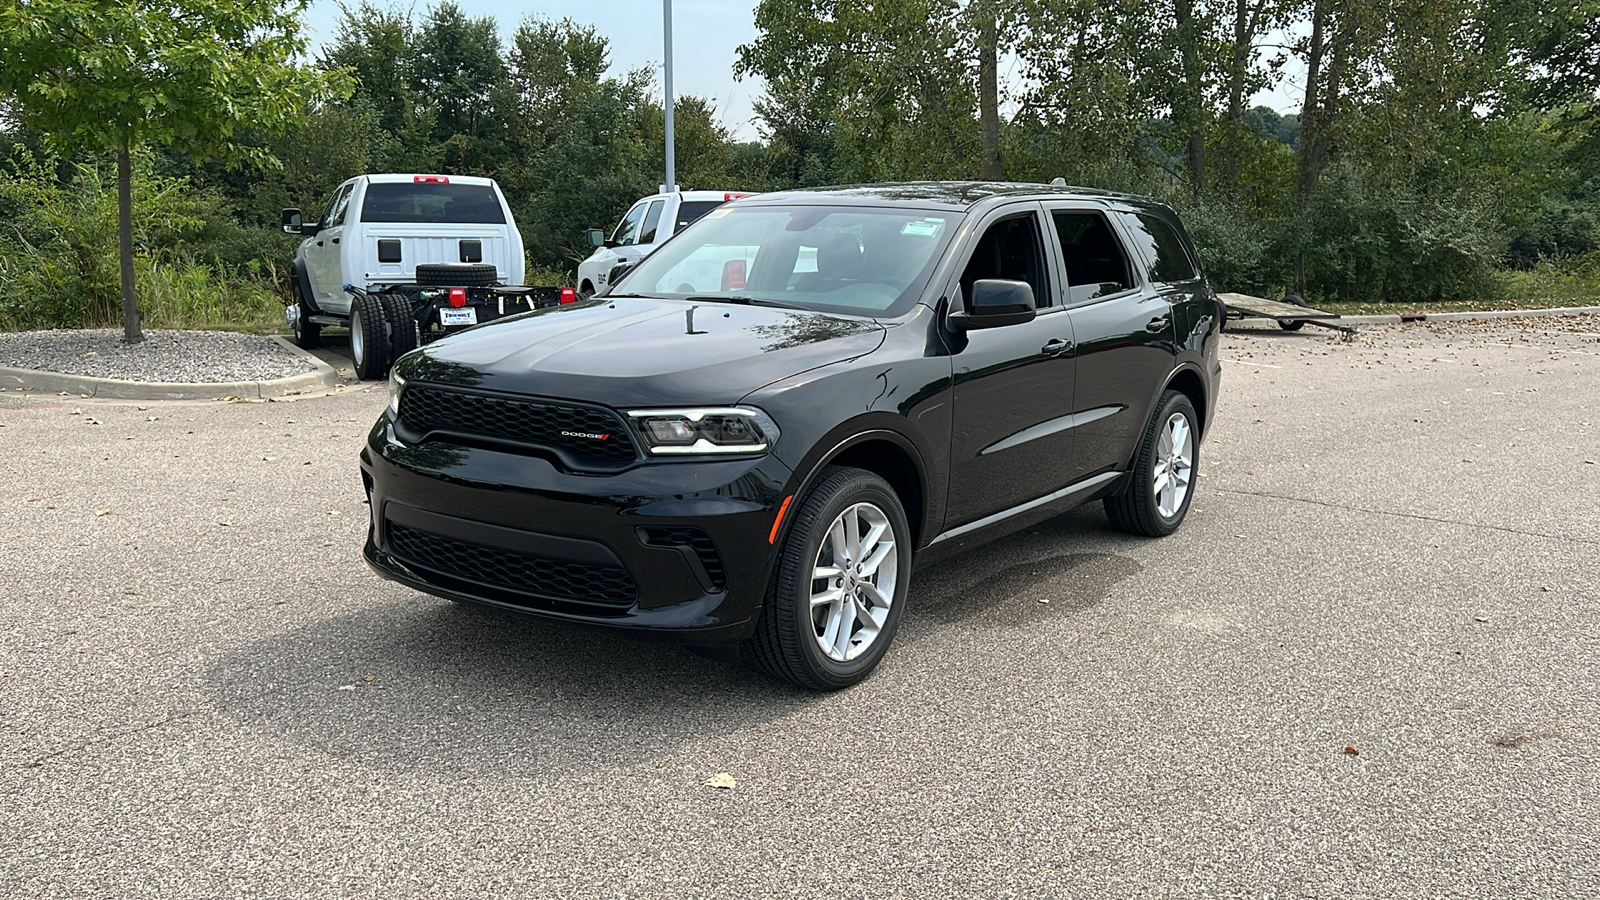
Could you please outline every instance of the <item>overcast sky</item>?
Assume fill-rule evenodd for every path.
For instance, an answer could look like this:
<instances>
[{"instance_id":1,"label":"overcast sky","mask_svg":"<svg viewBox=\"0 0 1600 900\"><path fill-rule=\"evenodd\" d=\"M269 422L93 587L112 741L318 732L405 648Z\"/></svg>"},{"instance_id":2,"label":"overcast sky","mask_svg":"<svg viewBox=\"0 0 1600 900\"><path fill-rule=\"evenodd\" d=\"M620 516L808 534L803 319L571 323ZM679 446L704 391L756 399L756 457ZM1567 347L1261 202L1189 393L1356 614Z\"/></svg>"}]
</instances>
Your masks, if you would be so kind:
<instances>
[{"instance_id":1,"label":"overcast sky","mask_svg":"<svg viewBox=\"0 0 1600 900\"><path fill-rule=\"evenodd\" d=\"M732 73L737 46L755 39L754 14L755 0L673 0L674 94L704 97L713 102L723 123L737 139L756 140L752 103L763 91L759 77L735 81ZM455 0L467 15L474 17L492 16L499 23L505 43L521 22L531 16L557 21L566 18L595 27L609 42L613 74L648 65L657 69L657 92L663 58L662 7L660 0L542 0L536 3L519 0ZM313 48L335 37L342 14L335 0L313 0L307 18ZM432 3L425 0L414 5L414 19L421 20ZM406 8L408 4L377 0L376 6Z\"/></svg>"}]
</instances>

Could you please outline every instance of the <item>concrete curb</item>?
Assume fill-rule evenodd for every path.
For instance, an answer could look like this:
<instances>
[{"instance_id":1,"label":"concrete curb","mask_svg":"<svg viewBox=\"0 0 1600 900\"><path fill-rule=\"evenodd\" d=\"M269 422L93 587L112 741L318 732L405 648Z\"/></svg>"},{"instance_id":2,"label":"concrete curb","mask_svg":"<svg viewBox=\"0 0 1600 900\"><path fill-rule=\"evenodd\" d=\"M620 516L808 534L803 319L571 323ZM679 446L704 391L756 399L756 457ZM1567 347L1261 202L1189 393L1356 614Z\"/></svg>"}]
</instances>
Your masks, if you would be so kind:
<instances>
[{"instance_id":1,"label":"concrete curb","mask_svg":"<svg viewBox=\"0 0 1600 900\"><path fill-rule=\"evenodd\" d=\"M1344 316L1326 321L1342 324L1399 324L1407 322L1487 320L1506 318L1525 318L1593 314L1600 314L1600 306L1590 307L1578 307L1472 312L1459 312ZM1277 320L1253 317L1236 320L1232 324L1248 323L1258 327L1276 327Z\"/></svg>"},{"instance_id":2,"label":"concrete curb","mask_svg":"<svg viewBox=\"0 0 1600 900\"><path fill-rule=\"evenodd\" d=\"M315 368L311 372L275 379L236 382L198 383L147 382L60 373L0 366L0 387L9 390L27 389L40 393L69 393L100 399L136 400L198 400L231 398L272 399L290 394L333 389L343 383L333 367L282 337L274 335L269 337Z\"/></svg>"}]
</instances>

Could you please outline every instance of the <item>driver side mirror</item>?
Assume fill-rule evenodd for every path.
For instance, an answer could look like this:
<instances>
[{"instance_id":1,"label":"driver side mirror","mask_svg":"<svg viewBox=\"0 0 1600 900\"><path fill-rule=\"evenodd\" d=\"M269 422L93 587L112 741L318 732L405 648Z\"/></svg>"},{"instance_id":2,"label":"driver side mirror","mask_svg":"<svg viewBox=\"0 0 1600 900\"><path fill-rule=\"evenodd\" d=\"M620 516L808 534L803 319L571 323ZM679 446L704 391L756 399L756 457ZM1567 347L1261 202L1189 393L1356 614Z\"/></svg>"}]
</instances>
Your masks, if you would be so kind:
<instances>
[{"instance_id":1,"label":"driver side mirror","mask_svg":"<svg viewBox=\"0 0 1600 900\"><path fill-rule=\"evenodd\" d=\"M295 208L283 209L281 215L281 228L285 234L298 234L302 232L303 224L302 210Z\"/></svg>"},{"instance_id":2,"label":"driver side mirror","mask_svg":"<svg viewBox=\"0 0 1600 900\"><path fill-rule=\"evenodd\" d=\"M600 229L589 229L584 232L585 238L589 245L597 249L606 246L607 243L604 232Z\"/></svg>"},{"instance_id":3,"label":"driver side mirror","mask_svg":"<svg viewBox=\"0 0 1600 900\"><path fill-rule=\"evenodd\" d=\"M965 310L953 310L948 317L950 328L959 331L964 331L1021 324L1031 321L1037 316L1036 302L1030 285L1026 282L1001 279L981 279L973 282Z\"/></svg>"}]
</instances>

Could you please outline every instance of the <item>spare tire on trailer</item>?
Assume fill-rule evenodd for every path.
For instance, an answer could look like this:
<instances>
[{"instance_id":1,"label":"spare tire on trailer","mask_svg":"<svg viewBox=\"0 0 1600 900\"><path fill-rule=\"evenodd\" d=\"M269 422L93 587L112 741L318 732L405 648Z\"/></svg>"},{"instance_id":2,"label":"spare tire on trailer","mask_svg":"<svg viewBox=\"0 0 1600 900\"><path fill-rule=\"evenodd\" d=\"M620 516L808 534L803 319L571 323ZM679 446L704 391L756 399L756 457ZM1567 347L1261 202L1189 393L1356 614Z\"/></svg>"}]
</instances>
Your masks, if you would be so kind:
<instances>
[{"instance_id":1,"label":"spare tire on trailer","mask_svg":"<svg viewBox=\"0 0 1600 900\"><path fill-rule=\"evenodd\" d=\"M415 280L417 284L427 286L460 287L489 287L498 283L498 272L493 264L419 264L415 271Z\"/></svg>"}]
</instances>

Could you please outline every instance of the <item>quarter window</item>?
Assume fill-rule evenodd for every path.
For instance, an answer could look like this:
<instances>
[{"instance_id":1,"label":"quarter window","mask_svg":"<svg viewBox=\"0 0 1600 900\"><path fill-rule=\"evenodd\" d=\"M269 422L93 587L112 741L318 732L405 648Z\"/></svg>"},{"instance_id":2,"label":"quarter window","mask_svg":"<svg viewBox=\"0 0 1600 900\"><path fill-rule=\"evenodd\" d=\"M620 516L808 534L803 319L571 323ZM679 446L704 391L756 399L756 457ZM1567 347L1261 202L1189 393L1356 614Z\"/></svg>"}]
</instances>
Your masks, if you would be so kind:
<instances>
[{"instance_id":1,"label":"quarter window","mask_svg":"<svg viewBox=\"0 0 1600 900\"><path fill-rule=\"evenodd\" d=\"M1068 279L1071 302L1077 303L1126 291L1134 285L1127 255L1104 215L1098 212L1054 211L1052 218L1062 252Z\"/></svg>"},{"instance_id":2,"label":"quarter window","mask_svg":"<svg viewBox=\"0 0 1600 900\"><path fill-rule=\"evenodd\" d=\"M1136 215L1136 238L1147 243L1148 257L1153 260L1149 270L1150 280L1161 282L1178 282L1191 280L1197 277L1197 269L1184 243L1172 225L1160 217L1147 213Z\"/></svg>"}]
</instances>

